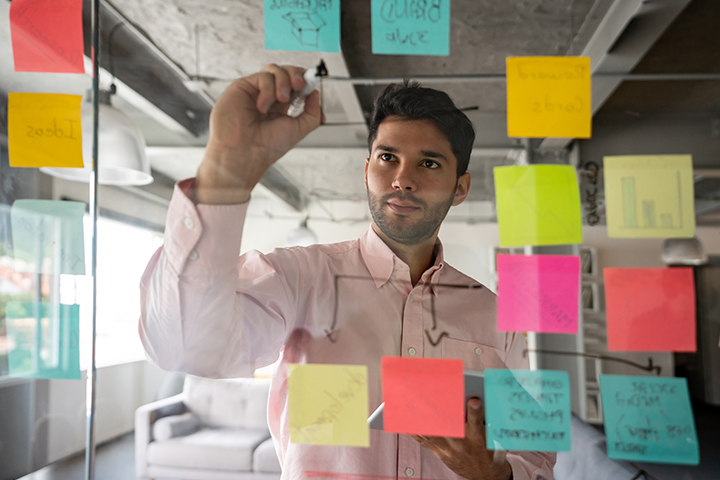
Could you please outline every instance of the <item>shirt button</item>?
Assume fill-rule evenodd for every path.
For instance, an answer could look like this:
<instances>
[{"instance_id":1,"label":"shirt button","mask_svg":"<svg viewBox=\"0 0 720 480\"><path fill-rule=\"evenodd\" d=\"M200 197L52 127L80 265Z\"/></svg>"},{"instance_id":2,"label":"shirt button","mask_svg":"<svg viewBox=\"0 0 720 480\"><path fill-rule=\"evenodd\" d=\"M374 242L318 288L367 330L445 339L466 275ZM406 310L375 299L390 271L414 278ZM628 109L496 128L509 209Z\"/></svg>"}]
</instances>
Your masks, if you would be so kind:
<instances>
[{"instance_id":1,"label":"shirt button","mask_svg":"<svg viewBox=\"0 0 720 480\"><path fill-rule=\"evenodd\" d=\"M407 467L405 471L406 476L410 477L414 475L414 471L411 467Z\"/></svg>"},{"instance_id":2,"label":"shirt button","mask_svg":"<svg viewBox=\"0 0 720 480\"><path fill-rule=\"evenodd\" d=\"M482 353L482 349L480 347L476 347L474 351L476 354L477 355L481 355Z\"/></svg>"},{"instance_id":3,"label":"shirt button","mask_svg":"<svg viewBox=\"0 0 720 480\"><path fill-rule=\"evenodd\" d=\"M196 260L198 257L198 255L196 251L194 250L192 250L189 255L189 259L192 260Z\"/></svg>"},{"instance_id":4,"label":"shirt button","mask_svg":"<svg viewBox=\"0 0 720 480\"><path fill-rule=\"evenodd\" d=\"M415 356L416 354L417 353L415 348L411 347L408 350L408 354L411 356Z\"/></svg>"},{"instance_id":5,"label":"shirt button","mask_svg":"<svg viewBox=\"0 0 720 480\"><path fill-rule=\"evenodd\" d=\"M184 226L185 224L186 228L191 229L194 227L194 223L193 220L188 217L187 216L184 220Z\"/></svg>"},{"instance_id":6,"label":"shirt button","mask_svg":"<svg viewBox=\"0 0 720 480\"><path fill-rule=\"evenodd\" d=\"M408 297L408 303L412 302L413 300L413 294L410 294Z\"/></svg>"}]
</instances>

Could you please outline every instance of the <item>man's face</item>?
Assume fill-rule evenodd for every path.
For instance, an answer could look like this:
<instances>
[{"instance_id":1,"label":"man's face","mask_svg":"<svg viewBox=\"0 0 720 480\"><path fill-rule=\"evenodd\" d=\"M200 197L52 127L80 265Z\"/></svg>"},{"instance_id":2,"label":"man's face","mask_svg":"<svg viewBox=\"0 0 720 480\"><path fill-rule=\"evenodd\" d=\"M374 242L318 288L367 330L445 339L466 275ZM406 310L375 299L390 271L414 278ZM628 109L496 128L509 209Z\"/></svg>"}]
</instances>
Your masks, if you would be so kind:
<instances>
[{"instance_id":1,"label":"man's face","mask_svg":"<svg viewBox=\"0 0 720 480\"><path fill-rule=\"evenodd\" d=\"M409 120L394 116L385 119L379 126L376 139L373 143L370 158L366 159L365 176L369 205L373 221L383 234L395 242L405 245L417 245L434 237L438 231L441 223L451 206L460 204L466 198L470 183L470 175L466 173L457 178L457 162L448 140L430 120Z\"/></svg>"}]
</instances>

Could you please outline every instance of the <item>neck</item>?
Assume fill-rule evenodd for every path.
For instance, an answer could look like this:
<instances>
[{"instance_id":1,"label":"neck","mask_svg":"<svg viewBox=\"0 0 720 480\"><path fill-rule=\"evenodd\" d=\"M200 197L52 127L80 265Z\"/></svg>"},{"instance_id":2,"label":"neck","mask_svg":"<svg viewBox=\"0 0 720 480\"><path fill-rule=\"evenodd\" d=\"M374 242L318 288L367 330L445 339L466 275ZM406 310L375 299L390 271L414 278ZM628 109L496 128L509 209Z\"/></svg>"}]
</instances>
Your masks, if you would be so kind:
<instances>
[{"instance_id":1,"label":"neck","mask_svg":"<svg viewBox=\"0 0 720 480\"><path fill-rule=\"evenodd\" d=\"M409 266L412 285L415 286L420 279L423 273L433 265L434 259L434 250L437 237L437 231L428 239L416 245L408 245L397 242L386 236L373 221L372 226L374 231L384 242L391 250L399 258Z\"/></svg>"}]
</instances>

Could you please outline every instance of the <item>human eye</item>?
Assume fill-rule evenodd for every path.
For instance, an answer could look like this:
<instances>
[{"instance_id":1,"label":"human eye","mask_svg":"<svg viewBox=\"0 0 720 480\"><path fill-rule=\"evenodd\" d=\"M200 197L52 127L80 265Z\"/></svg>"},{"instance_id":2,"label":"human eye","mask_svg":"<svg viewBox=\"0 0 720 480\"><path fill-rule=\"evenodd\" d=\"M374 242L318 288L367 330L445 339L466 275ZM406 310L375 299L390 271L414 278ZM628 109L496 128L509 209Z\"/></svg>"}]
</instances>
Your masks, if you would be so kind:
<instances>
[{"instance_id":1,"label":"human eye","mask_svg":"<svg viewBox=\"0 0 720 480\"><path fill-rule=\"evenodd\" d=\"M380 159L384 161L392 161L394 157L392 154L388 153L381 153L379 156Z\"/></svg>"},{"instance_id":2,"label":"human eye","mask_svg":"<svg viewBox=\"0 0 720 480\"><path fill-rule=\"evenodd\" d=\"M426 159L421 162L423 166L431 169L435 169L440 167L439 163L433 160L427 159Z\"/></svg>"}]
</instances>

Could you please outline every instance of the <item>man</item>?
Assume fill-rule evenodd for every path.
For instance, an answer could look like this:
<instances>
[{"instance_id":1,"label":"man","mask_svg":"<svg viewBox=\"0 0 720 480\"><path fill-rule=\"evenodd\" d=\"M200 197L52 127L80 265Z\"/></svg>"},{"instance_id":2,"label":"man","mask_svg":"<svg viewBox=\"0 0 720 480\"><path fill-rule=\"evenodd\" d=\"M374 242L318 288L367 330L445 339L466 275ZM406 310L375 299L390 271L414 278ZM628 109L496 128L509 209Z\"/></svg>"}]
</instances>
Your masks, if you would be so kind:
<instances>
[{"instance_id":1,"label":"man","mask_svg":"<svg viewBox=\"0 0 720 480\"><path fill-rule=\"evenodd\" d=\"M278 249L265 256L253 250L238 259L243 221L251 191L268 167L324 121L316 91L306 99L305 112L295 119L286 115L291 93L304 87L303 69L268 65L260 73L235 81L220 98L212 111L206 155L195 178L178 183L170 206L164 247L154 255L143 278L143 310L139 331L149 357L159 367L209 377L235 377L251 375L255 368L280 360L273 375L268 412L271 431L283 466L283 478L400 478L505 480L551 478L555 455L528 452L499 455L486 449L483 410L478 399L468 401L465 439L453 439L400 435L372 430L369 448L304 445L289 442L286 380L288 363L367 364L370 410L381 404L380 365L382 356L462 358L466 369L482 371L487 368L527 368L523 335L496 331L494 294L445 263L437 232L451 205L458 205L467 197L471 177L466 171L474 139L473 125L444 93L410 84L389 86L378 100L370 127L369 156L365 162L365 182L373 222L362 238L337 244Z\"/></svg>"}]
</instances>

